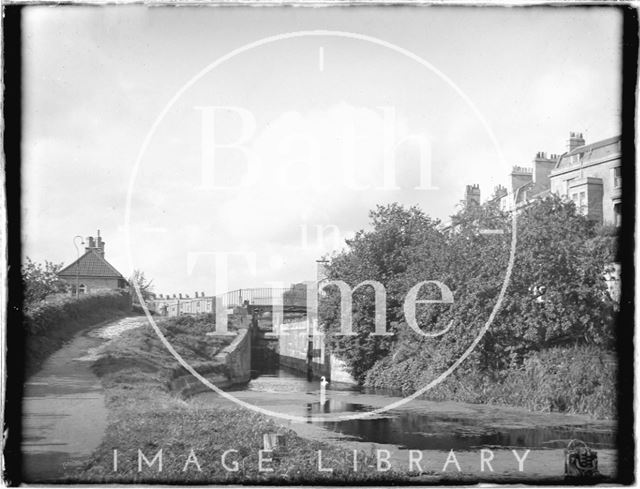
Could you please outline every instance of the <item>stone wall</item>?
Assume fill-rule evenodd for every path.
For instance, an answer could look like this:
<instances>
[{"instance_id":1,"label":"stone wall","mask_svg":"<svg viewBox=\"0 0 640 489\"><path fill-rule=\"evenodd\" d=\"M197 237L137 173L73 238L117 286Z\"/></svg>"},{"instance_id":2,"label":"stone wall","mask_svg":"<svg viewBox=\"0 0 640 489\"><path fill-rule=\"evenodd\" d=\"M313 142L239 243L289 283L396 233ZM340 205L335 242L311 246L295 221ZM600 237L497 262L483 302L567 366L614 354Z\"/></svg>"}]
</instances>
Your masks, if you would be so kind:
<instances>
[{"instance_id":1,"label":"stone wall","mask_svg":"<svg viewBox=\"0 0 640 489\"><path fill-rule=\"evenodd\" d=\"M233 385L247 383L250 379L251 355L251 335L248 329L240 329L229 345L224 348L214 357L213 361L207 364L194 367L200 374L217 387L225 388ZM170 386L172 391L182 397L190 397L196 394L211 390L189 372L172 380Z\"/></svg>"},{"instance_id":2,"label":"stone wall","mask_svg":"<svg viewBox=\"0 0 640 489\"><path fill-rule=\"evenodd\" d=\"M317 378L323 376L333 382L348 384L355 384L355 381L348 371L345 364L326 349L323 333L318 329L317 324L311 324L307 319L303 321L279 324L277 328L279 335L279 364L304 374L310 373Z\"/></svg>"}]
</instances>

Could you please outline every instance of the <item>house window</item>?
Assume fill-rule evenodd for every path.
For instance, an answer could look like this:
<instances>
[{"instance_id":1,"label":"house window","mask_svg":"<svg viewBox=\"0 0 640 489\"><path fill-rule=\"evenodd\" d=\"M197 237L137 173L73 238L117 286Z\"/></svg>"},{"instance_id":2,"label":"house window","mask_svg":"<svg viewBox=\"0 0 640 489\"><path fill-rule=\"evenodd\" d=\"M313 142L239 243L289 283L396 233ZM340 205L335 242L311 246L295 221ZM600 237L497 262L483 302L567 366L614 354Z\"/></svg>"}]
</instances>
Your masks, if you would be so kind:
<instances>
[{"instance_id":1,"label":"house window","mask_svg":"<svg viewBox=\"0 0 640 489\"><path fill-rule=\"evenodd\" d=\"M620 188L622 185L621 171L621 167L617 167L613 169L613 184L614 188Z\"/></svg>"},{"instance_id":2,"label":"house window","mask_svg":"<svg viewBox=\"0 0 640 489\"><path fill-rule=\"evenodd\" d=\"M80 284L78 290L79 294L86 294L87 290L86 286L84 284Z\"/></svg>"}]
</instances>

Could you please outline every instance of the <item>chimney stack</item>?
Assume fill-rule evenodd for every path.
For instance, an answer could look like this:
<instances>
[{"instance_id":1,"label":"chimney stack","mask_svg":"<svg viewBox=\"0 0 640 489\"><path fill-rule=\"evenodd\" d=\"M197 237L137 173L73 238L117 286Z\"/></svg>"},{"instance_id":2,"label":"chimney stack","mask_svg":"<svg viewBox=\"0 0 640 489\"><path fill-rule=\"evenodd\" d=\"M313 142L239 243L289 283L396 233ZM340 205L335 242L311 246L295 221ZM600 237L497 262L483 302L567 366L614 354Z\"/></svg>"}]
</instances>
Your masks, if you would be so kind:
<instances>
[{"instance_id":1,"label":"chimney stack","mask_svg":"<svg viewBox=\"0 0 640 489\"><path fill-rule=\"evenodd\" d=\"M508 195L508 193L507 188L500 184L494 188L494 196L497 198L502 198Z\"/></svg>"},{"instance_id":2,"label":"chimney stack","mask_svg":"<svg viewBox=\"0 0 640 489\"><path fill-rule=\"evenodd\" d=\"M103 242L101 237L100 235L100 231L98 228L97 232L96 245L97 250L96 250L100 256L104 257L105 253L104 251L104 247L105 243Z\"/></svg>"},{"instance_id":3,"label":"chimney stack","mask_svg":"<svg viewBox=\"0 0 640 489\"><path fill-rule=\"evenodd\" d=\"M533 181L535 184L535 193L550 189L550 180L549 176L556 164L556 157L552 154L549 158L545 152L538 152L533 162Z\"/></svg>"},{"instance_id":4,"label":"chimney stack","mask_svg":"<svg viewBox=\"0 0 640 489\"><path fill-rule=\"evenodd\" d=\"M94 251L101 256L104 257L104 247L105 243L100 236L100 230L97 230L97 238L90 236L86 238L86 243L85 252Z\"/></svg>"},{"instance_id":5,"label":"chimney stack","mask_svg":"<svg viewBox=\"0 0 640 489\"><path fill-rule=\"evenodd\" d=\"M87 252L95 248L94 238L89 236L89 237L86 238L85 245L85 252Z\"/></svg>"},{"instance_id":6,"label":"chimney stack","mask_svg":"<svg viewBox=\"0 0 640 489\"><path fill-rule=\"evenodd\" d=\"M517 189L533 182L533 169L516 165L512 167L512 171L510 175L511 185L511 193L515 193Z\"/></svg>"},{"instance_id":7,"label":"chimney stack","mask_svg":"<svg viewBox=\"0 0 640 489\"><path fill-rule=\"evenodd\" d=\"M568 138L567 143L567 151L570 152L577 148L585 145L585 141L582 133L574 132L570 132L569 140Z\"/></svg>"},{"instance_id":8,"label":"chimney stack","mask_svg":"<svg viewBox=\"0 0 640 489\"><path fill-rule=\"evenodd\" d=\"M203 290L201 293L201 297L205 297L205 294Z\"/></svg>"},{"instance_id":9,"label":"chimney stack","mask_svg":"<svg viewBox=\"0 0 640 489\"><path fill-rule=\"evenodd\" d=\"M467 185L465 193L465 206L468 207L472 205L481 205L481 194L479 185L475 184L473 185Z\"/></svg>"}]
</instances>

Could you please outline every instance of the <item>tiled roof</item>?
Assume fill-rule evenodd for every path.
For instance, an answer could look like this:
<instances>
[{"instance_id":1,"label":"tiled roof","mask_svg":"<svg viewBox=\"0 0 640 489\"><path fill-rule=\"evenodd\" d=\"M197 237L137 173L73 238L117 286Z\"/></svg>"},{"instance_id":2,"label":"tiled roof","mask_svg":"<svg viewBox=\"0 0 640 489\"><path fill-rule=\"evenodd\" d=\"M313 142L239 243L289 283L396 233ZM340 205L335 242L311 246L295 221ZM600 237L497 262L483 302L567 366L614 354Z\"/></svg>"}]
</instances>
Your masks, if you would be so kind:
<instances>
[{"instance_id":1,"label":"tiled roof","mask_svg":"<svg viewBox=\"0 0 640 489\"><path fill-rule=\"evenodd\" d=\"M83 276L115 278L124 278L119 272L102 257L92 250L89 250L82 256L71 264L60 271L57 275L64 277L75 277L76 275Z\"/></svg>"}]
</instances>

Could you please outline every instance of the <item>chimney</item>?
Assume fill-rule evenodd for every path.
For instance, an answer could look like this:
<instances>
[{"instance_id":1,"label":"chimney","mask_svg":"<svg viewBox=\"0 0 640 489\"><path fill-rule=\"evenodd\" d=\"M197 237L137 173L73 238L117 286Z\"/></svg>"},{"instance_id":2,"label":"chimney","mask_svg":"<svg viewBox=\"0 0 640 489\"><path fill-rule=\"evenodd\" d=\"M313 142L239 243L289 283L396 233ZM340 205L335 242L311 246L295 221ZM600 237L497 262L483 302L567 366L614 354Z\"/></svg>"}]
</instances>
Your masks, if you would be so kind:
<instances>
[{"instance_id":1,"label":"chimney","mask_svg":"<svg viewBox=\"0 0 640 489\"><path fill-rule=\"evenodd\" d=\"M173 299L176 299L176 295L174 292L173 297Z\"/></svg>"},{"instance_id":2,"label":"chimney","mask_svg":"<svg viewBox=\"0 0 640 489\"><path fill-rule=\"evenodd\" d=\"M569 140L568 138L567 143L567 151L570 152L577 148L585 145L585 141L582 133L574 132L570 132Z\"/></svg>"},{"instance_id":3,"label":"chimney","mask_svg":"<svg viewBox=\"0 0 640 489\"><path fill-rule=\"evenodd\" d=\"M550 188L550 180L549 175L555 166L556 162L555 154L548 157L545 152L538 152L533 162L533 181L535 184L535 193L544 191Z\"/></svg>"},{"instance_id":4,"label":"chimney","mask_svg":"<svg viewBox=\"0 0 640 489\"><path fill-rule=\"evenodd\" d=\"M100 235L100 231L98 228L97 232L96 245L96 250L100 256L104 257L105 253L104 252L104 247L105 243L103 242L101 237Z\"/></svg>"},{"instance_id":5,"label":"chimney","mask_svg":"<svg viewBox=\"0 0 640 489\"><path fill-rule=\"evenodd\" d=\"M180 299L182 299L182 295L180 292L178 295L179 300Z\"/></svg>"},{"instance_id":6,"label":"chimney","mask_svg":"<svg viewBox=\"0 0 640 489\"><path fill-rule=\"evenodd\" d=\"M163 299L163 294L161 294L163 293L159 294L159 298L162 299Z\"/></svg>"},{"instance_id":7,"label":"chimney","mask_svg":"<svg viewBox=\"0 0 640 489\"><path fill-rule=\"evenodd\" d=\"M511 187L511 193L515 192L519 188L533 181L533 169L519 166L513 166L512 171L510 175Z\"/></svg>"},{"instance_id":8,"label":"chimney","mask_svg":"<svg viewBox=\"0 0 640 489\"><path fill-rule=\"evenodd\" d=\"M195 298L196 298L200 297L198 295L198 293L196 290L195 294Z\"/></svg>"},{"instance_id":9,"label":"chimney","mask_svg":"<svg viewBox=\"0 0 640 489\"><path fill-rule=\"evenodd\" d=\"M500 184L494 188L494 197L496 198L500 198L504 197L508 195L508 193L507 188Z\"/></svg>"},{"instance_id":10,"label":"chimney","mask_svg":"<svg viewBox=\"0 0 640 489\"><path fill-rule=\"evenodd\" d=\"M481 195L479 185L475 184L473 185L467 185L465 193L465 206L468 207L472 205L476 205L479 206L481 202Z\"/></svg>"},{"instance_id":11,"label":"chimney","mask_svg":"<svg viewBox=\"0 0 640 489\"><path fill-rule=\"evenodd\" d=\"M201 297L205 297L205 294L203 290L201 293Z\"/></svg>"},{"instance_id":12,"label":"chimney","mask_svg":"<svg viewBox=\"0 0 640 489\"><path fill-rule=\"evenodd\" d=\"M86 244L85 248L85 252L87 252L93 249L95 249L95 245L94 238L92 237L87 237L85 243Z\"/></svg>"}]
</instances>

